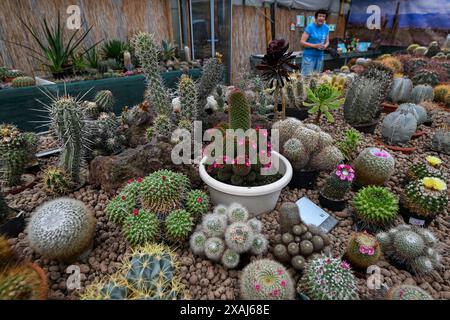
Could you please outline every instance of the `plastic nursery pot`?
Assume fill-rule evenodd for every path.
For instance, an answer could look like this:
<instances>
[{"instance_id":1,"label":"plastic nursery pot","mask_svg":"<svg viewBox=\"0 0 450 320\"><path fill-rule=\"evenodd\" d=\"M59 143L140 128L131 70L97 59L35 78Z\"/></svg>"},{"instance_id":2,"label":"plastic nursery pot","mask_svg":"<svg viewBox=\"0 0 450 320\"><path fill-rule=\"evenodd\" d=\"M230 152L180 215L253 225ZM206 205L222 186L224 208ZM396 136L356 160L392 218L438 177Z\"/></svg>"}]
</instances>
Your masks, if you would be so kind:
<instances>
[{"instance_id":1,"label":"plastic nursery pot","mask_svg":"<svg viewBox=\"0 0 450 320\"><path fill-rule=\"evenodd\" d=\"M347 202L347 200L336 200L330 199L326 197L320 191L319 196L319 201L322 207L329 209L333 211L341 211L345 209Z\"/></svg>"},{"instance_id":2,"label":"plastic nursery pot","mask_svg":"<svg viewBox=\"0 0 450 320\"><path fill-rule=\"evenodd\" d=\"M363 133L374 134L376 127L378 122L377 121L371 124L359 125L351 125L357 130Z\"/></svg>"},{"instance_id":3,"label":"plastic nursery pot","mask_svg":"<svg viewBox=\"0 0 450 320\"><path fill-rule=\"evenodd\" d=\"M7 220L4 224L0 225L0 235L2 235L8 238L14 238L18 237L18 235L24 231L26 225L25 220L25 218L23 212L21 212L15 217L11 218Z\"/></svg>"},{"instance_id":4,"label":"plastic nursery pot","mask_svg":"<svg viewBox=\"0 0 450 320\"><path fill-rule=\"evenodd\" d=\"M417 147L407 147L393 146L385 144L379 140L377 140L377 143L382 146L390 150L397 151L401 152L405 154L410 154L417 150Z\"/></svg>"},{"instance_id":5,"label":"plastic nursery pot","mask_svg":"<svg viewBox=\"0 0 450 320\"><path fill-rule=\"evenodd\" d=\"M314 189L317 176L318 176L319 172L314 170L294 170L292 179L289 184L290 189L291 188L304 189Z\"/></svg>"},{"instance_id":6,"label":"plastic nursery pot","mask_svg":"<svg viewBox=\"0 0 450 320\"><path fill-rule=\"evenodd\" d=\"M428 227L430 223L434 220L437 214L429 216L426 217L417 215L413 213L407 208L402 205L402 203L400 203L400 214L402 217L405 223L421 227Z\"/></svg>"},{"instance_id":7,"label":"plastic nursery pot","mask_svg":"<svg viewBox=\"0 0 450 320\"><path fill-rule=\"evenodd\" d=\"M303 120L308 118L309 114L308 112L309 108L305 107L300 107L302 108L286 108L286 117L293 117L299 120Z\"/></svg>"},{"instance_id":8,"label":"plastic nursery pot","mask_svg":"<svg viewBox=\"0 0 450 320\"><path fill-rule=\"evenodd\" d=\"M396 104L392 104L385 102L386 103L382 103L383 109L384 112L387 113L391 113L396 111L398 107L398 105Z\"/></svg>"},{"instance_id":9,"label":"plastic nursery pot","mask_svg":"<svg viewBox=\"0 0 450 320\"><path fill-rule=\"evenodd\" d=\"M210 195L211 201L214 205L229 205L233 203L238 203L247 208L252 217L274 210L282 189L288 185L292 178L293 172L291 164L284 156L272 150L272 163L275 165L278 161L278 172L283 175L280 179L273 183L264 186L248 187L234 186L219 181L210 176L206 170L205 163L209 158L203 157L199 167L199 173L202 180L208 187Z\"/></svg>"}]
</instances>

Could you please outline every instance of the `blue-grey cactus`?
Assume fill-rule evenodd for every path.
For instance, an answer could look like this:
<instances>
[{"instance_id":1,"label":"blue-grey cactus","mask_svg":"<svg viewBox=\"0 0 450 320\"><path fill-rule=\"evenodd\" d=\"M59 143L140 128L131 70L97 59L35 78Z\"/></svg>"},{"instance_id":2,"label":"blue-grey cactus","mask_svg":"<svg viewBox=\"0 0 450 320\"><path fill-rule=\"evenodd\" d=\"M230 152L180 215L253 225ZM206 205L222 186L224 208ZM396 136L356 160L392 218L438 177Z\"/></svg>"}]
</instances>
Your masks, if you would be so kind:
<instances>
[{"instance_id":1,"label":"blue-grey cactus","mask_svg":"<svg viewBox=\"0 0 450 320\"><path fill-rule=\"evenodd\" d=\"M390 145L403 145L410 141L411 137L415 132L417 128L417 121L414 114L408 112L404 110L400 110L389 114L384 118L382 125L382 135L383 139Z\"/></svg>"},{"instance_id":2,"label":"blue-grey cactus","mask_svg":"<svg viewBox=\"0 0 450 320\"><path fill-rule=\"evenodd\" d=\"M425 108L419 105L411 103L404 103L406 104L401 104L396 111L399 112L404 110L405 111L409 113L413 114L417 121L417 125L419 125L427 121L428 117L428 116L427 112Z\"/></svg>"},{"instance_id":3,"label":"blue-grey cactus","mask_svg":"<svg viewBox=\"0 0 450 320\"><path fill-rule=\"evenodd\" d=\"M411 80L405 77L401 77L403 78L395 78L392 85L391 90L389 94L389 97L392 102L397 103L406 102L410 100L412 89L413 91L413 84Z\"/></svg>"}]
</instances>

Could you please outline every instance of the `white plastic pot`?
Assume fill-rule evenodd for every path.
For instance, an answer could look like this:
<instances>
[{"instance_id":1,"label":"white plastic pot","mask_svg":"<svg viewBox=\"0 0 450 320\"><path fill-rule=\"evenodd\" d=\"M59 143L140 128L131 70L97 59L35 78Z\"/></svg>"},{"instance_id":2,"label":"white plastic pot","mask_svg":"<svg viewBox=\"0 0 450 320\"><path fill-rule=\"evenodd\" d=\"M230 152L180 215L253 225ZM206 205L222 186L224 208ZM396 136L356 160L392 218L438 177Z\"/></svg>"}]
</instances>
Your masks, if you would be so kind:
<instances>
[{"instance_id":1,"label":"white plastic pot","mask_svg":"<svg viewBox=\"0 0 450 320\"><path fill-rule=\"evenodd\" d=\"M279 153L272 151L271 156L279 159L279 172L283 174L282 178L275 182L264 186L248 187L233 186L219 181L210 176L207 172L204 164L208 157L203 158L200 164L199 170L200 176L204 183L208 185L211 200L214 205L222 204L229 205L232 203L239 203L248 209L252 217L271 211L275 208L282 189L287 186L291 179L293 174L293 170L289 161Z\"/></svg>"}]
</instances>

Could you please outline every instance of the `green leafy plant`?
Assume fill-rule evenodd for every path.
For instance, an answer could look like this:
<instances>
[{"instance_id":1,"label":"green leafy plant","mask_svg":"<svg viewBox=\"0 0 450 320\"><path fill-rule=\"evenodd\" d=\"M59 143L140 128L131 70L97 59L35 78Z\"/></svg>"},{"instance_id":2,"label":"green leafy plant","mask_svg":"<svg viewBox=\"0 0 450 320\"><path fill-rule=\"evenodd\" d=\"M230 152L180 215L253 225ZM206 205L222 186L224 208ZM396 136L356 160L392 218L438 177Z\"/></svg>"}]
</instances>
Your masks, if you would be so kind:
<instances>
[{"instance_id":1,"label":"green leafy plant","mask_svg":"<svg viewBox=\"0 0 450 320\"><path fill-rule=\"evenodd\" d=\"M161 48L160 59L165 62L171 60L175 60L176 58L176 50L177 48L172 42L168 41L162 40L161 44Z\"/></svg>"},{"instance_id":2,"label":"green leafy plant","mask_svg":"<svg viewBox=\"0 0 450 320\"><path fill-rule=\"evenodd\" d=\"M103 44L101 50L102 56L106 59L114 59L120 66L124 64L123 63L124 52L127 51L128 45L124 42L116 39L112 39L114 40L107 41Z\"/></svg>"},{"instance_id":3,"label":"green leafy plant","mask_svg":"<svg viewBox=\"0 0 450 320\"><path fill-rule=\"evenodd\" d=\"M327 83L323 83L314 90L307 88L307 95L308 101L302 104L311 108L308 111L308 113L313 114L317 114L315 121L318 124L323 113L328 122L334 123L334 118L330 112L330 111L338 109L344 102L346 98L340 98L341 92L335 89L331 84Z\"/></svg>"},{"instance_id":4,"label":"green leafy plant","mask_svg":"<svg viewBox=\"0 0 450 320\"><path fill-rule=\"evenodd\" d=\"M84 49L85 53L84 57L86 61L86 65L90 68L94 69L98 69L99 67L100 60L100 56L97 50L97 47L93 47L89 49Z\"/></svg>"}]
</instances>

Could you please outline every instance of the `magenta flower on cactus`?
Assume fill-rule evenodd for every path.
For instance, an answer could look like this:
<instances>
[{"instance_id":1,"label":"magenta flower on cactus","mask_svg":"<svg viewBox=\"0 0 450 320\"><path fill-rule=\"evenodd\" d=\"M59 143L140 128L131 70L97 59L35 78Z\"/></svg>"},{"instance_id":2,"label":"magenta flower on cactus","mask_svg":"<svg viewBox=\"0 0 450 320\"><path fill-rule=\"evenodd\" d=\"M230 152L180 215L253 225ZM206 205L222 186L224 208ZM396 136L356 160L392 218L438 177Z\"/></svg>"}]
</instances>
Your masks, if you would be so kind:
<instances>
[{"instance_id":1,"label":"magenta flower on cactus","mask_svg":"<svg viewBox=\"0 0 450 320\"><path fill-rule=\"evenodd\" d=\"M355 177L355 173L353 168L349 165L343 164L339 164L335 172L338 177L343 181L348 180L346 181L352 182Z\"/></svg>"},{"instance_id":2,"label":"magenta flower on cactus","mask_svg":"<svg viewBox=\"0 0 450 320\"><path fill-rule=\"evenodd\" d=\"M375 253L375 249L373 247L363 246L365 245L360 245L359 250L359 252L365 255L373 256Z\"/></svg>"},{"instance_id":3,"label":"magenta flower on cactus","mask_svg":"<svg viewBox=\"0 0 450 320\"><path fill-rule=\"evenodd\" d=\"M346 269L350 269L350 264L346 261L342 261L341 266L342 268Z\"/></svg>"},{"instance_id":4,"label":"magenta flower on cactus","mask_svg":"<svg viewBox=\"0 0 450 320\"><path fill-rule=\"evenodd\" d=\"M259 284L255 284L255 290L259 292L261 289L261 285Z\"/></svg>"},{"instance_id":5,"label":"magenta flower on cactus","mask_svg":"<svg viewBox=\"0 0 450 320\"><path fill-rule=\"evenodd\" d=\"M390 156L389 153L380 149L379 149L373 153L375 156L383 158L388 158Z\"/></svg>"}]
</instances>

